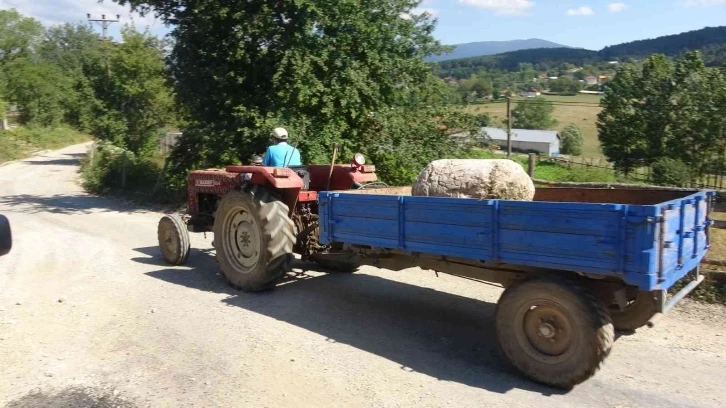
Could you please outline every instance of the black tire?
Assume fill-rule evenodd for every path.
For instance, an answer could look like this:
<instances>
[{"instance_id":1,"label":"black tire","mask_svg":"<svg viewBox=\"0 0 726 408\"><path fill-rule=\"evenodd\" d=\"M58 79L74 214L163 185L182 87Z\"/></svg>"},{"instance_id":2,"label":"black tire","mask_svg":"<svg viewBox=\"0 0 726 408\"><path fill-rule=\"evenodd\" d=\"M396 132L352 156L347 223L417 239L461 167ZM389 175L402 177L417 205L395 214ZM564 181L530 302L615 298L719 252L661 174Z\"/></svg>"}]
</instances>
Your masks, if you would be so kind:
<instances>
[{"instance_id":1,"label":"black tire","mask_svg":"<svg viewBox=\"0 0 726 408\"><path fill-rule=\"evenodd\" d=\"M572 282L557 279L536 278L513 283L505 290L496 308L496 333L503 351L515 368L533 380L553 387L569 389L591 377L599 368L609 353L614 340L614 329L605 306L588 290Z\"/></svg>"},{"instance_id":2,"label":"black tire","mask_svg":"<svg viewBox=\"0 0 726 408\"><path fill-rule=\"evenodd\" d=\"M312 260L325 269L333 272L342 273L352 273L357 272L361 265L359 260L355 255L348 253L344 253L350 256L335 259L336 255L334 254L330 257L326 257L326 255L313 255ZM334 253L344 254L342 245L335 243L330 247L331 251L337 251Z\"/></svg>"},{"instance_id":3,"label":"black tire","mask_svg":"<svg viewBox=\"0 0 726 408\"><path fill-rule=\"evenodd\" d=\"M338 273L353 273L357 272L361 263L340 261L328 260L322 260L318 259L314 261L323 268L330 271Z\"/></svg>"},{"instance_id":4,"label":"black tire","mask_svg":"<svg viewBox=\"0 0 726 408\"><path fill-rule=\"evenodd\" d=\"M248 191L230 191L220 201L215 218L214 228L216 255L224 277L233 287L248 292L262 291L273 287L285 273L290 271L295 241L293 222L288 216L288 206L277 199L267 190L259 186L254 186Z\"/></svg>"},{"instance_id":5,"label":"black tire","mask_svg":"<svg viewBox=\"0 0 726 408\"><path fill-rule=\"evenodd\" d=\"M186 225L179 216L169 214L162 217L158 225L157 234L160 249L165 260L172 265L182 265L186 263L189 257L190 249L190 240Z\"/></svg>"},{"instance_id":6,"label":"black tire","mask_svg":"<svg viewBox=\"0 0 726 408\"><path fill-rule=\"evenodd\" d=\"M657 312L657 306L655 297L652 292L645 292L639 291L633 299L629 299L628 305L621 311L617 304L610 306L609 311L615 329L623 331L631 331L645 326L648 322Z\"/></svg>"}]
</instances>

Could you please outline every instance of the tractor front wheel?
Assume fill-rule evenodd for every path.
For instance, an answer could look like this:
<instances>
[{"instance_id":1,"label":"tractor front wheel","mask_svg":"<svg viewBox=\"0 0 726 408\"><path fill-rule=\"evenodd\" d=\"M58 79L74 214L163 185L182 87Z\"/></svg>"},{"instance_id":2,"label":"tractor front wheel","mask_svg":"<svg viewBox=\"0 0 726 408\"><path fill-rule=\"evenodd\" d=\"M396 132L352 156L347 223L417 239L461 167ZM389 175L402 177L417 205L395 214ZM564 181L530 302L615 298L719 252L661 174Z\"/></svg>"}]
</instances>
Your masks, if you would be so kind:
<instances>
[{"instance_id":1,"label":"tractor front wheel","mask_svg":"<svg viewBox=\"0 0 726 408\"><path fill-rule=\"evenodd\" d=\"M293 258L293 248L295 241L293 222L288 216L288 207L263 188L256 185L247 191L231 191L224 196L220 202L216 214L214 226L215 244L218 259L223 275L231 285L246 292L260 291L273 287L284 274L291 270L290 265Z\"/></svg>"},{"instance_id":2,"label":"tractor front wheel","mask_svg":"<svg viewBox=\"0 0 726 408\"><path fill-rule=\"evenodd\" d=\"M163 216L158 225L157 234L160 249L165 260L172 265L183 265L188 260L190 249L190 238L184 222L179 216L170 214Z\"/></svg>"}]
</instances>

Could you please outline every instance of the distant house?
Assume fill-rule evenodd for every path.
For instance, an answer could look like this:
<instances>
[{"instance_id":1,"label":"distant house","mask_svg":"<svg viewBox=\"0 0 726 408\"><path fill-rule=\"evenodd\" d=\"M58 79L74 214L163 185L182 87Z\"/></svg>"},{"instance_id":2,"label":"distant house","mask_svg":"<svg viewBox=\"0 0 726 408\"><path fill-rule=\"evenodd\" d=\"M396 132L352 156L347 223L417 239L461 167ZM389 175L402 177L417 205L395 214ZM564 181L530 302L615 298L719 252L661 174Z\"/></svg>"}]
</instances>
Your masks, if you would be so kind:
<instances>
[{"instance_id":1,"label":"distant house","mask_svg":"<svg viewBox=\"0 0 726 408\"><path fill-rule=\"evenodd\" d=\"M543 130L512 129L512 149L525 152L535 152L545 154L549 156L555 156L559 155L560 147L560 136L557 131ZM502 149L507 149L507 133L505 129L490 127L482 127L481 132L486 134L493 144L499 145Z\"/></svg>"},{"instance_id":2,"label":"distant house","mask_svg":"<svg viewBox=\"0 0 726 408\"><path fill-rule=\"evenodd\" d=\"M548 77L548 80L556 80L559 78L556 76L552 76Z\"/></svg>"},{"instance_id":3,"label":"distant house","mask_svg":"<svg viewBox=\"0 0 726 408\"><path fill-rule=\"evenodd\" d=\"M586 85L598 85L598 77L596 76L588 76L584 78Z\"/></svg>"},{"instance_id":4,"label":"distant house","mask_svg":"<svg viewBox=\"0 0 726 408\"><path fill-rule=\"evenodd\" d=\"M450 76L443 79L445 83L450 84L457 84L458 82L456 78Z\"/></svg>"},{"instance_id":5,"label":"distant house","mask_svg":"<svg viewBox=\"0 0 726 408\"><path fill-rule=\"evenodd\" d=\"M522 97L531 98L542 95L541 94L541 92L539 90L535 89L529 89L531 90L523 91L521 94Z\"/></svg>"},{"instance_id":6,"label":"distant house","mask_svg":"<svg viewBox=\"0 0 726 408\"><path fill-rule=\"evenodd\" d=\"M602 75L598 76L598 85L602 85L603 84L609 80L609 76L605 75Z\"/></svg>"}]
</instances>

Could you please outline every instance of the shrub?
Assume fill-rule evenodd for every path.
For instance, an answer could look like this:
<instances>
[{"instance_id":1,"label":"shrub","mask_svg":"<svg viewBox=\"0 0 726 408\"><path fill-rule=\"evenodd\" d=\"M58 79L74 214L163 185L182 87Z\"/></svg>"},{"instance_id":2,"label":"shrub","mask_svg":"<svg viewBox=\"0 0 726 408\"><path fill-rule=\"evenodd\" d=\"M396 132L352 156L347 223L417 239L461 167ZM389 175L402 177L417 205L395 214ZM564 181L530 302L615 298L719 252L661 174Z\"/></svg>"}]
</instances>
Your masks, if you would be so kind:
<instances>
[{"instance_id":1,"label":"shrub","mask_svg":"<svg viewBox=\"0 0 726 408\"><path fill-rule=\"evenodd\" d=\"M83 161L81 171L84 189L97 194L119 194L125 197L150 202L169 204L178 204L184 202L186 182L176 185L166 175L162 173L165 159L161 155L143 156L138 156L127 150L114 145L109 142L100 142L93 155L88 155ZM124 167L126 171L126 189L122 185L122 180Z\"/></svg>"},{"instance_id":2,"label":"shrub","mask_svg":"<svg viewBox=\"0 0 726 408\"><path fill-rule=\"evenodd\" d=\"M101 142L93 154L87 157L82 166L83 185L88 190L95 193L106 193L123 188L123 174L125 169L125 177L126 187L138 191L152 191L157 181L161 168L158 164L147 158L141 158L129 151L107 142Z\"/></svg>"},{"instance_id":3,"label":"shrub","mask_svg":"<svg viewBox=\"0 0 726 408\"><path fill-rule=\"evenodd\" d=\"M544 161L540 161L535 168L535 178L545 180L563 182L617 182L615 173L607 169L576 167L569 168L555 163Z\"/></svg>"},{"instance_id":4,"label":"shrub","mask_svg":"<svg viewBox=\"0 0 726 408\"><path fill-rule=\"evenodd\" d=\"M563 128L560 134L561 138L561 152L564 154L579 156L583 151L584 139L579 127L573 124L569 124Z\"/></svg>"},{"instance_id":5,"label":"shrub","mask_svg":"<svg viewBox=\"0 0 726 408\"><path fill-rule=\"evenodd\" d=\"M653 180L657 184L667 186L683 186L691 180L691 174L689 166L677 159L667 158L660 158L653 163L651 167Z\"/></svg>"}]
</instances>

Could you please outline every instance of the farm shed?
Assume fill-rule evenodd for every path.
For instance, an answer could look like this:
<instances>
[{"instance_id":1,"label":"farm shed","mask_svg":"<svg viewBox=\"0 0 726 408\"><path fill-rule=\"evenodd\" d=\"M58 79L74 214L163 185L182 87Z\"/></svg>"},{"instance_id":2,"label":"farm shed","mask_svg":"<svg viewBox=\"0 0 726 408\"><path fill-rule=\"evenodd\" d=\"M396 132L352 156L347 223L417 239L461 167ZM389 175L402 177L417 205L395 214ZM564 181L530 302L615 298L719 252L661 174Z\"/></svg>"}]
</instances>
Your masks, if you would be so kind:
<instances>
[{"instance_id":1,"label":"farm shed","mask_svg":"<svg viewBox=\"0 0 726 408\"><path fill-rule=\"evenodd\" d=\"M512 129L512 149L524 152L535 152L551 156L555 156L559 155L560 149L560 134L556 131L544 130ZM490 127L482 127L480 133L485 132L493 143L497 144L503 149L507 149L507 133L505 129Z\"/></svg>"}]
</instances>

